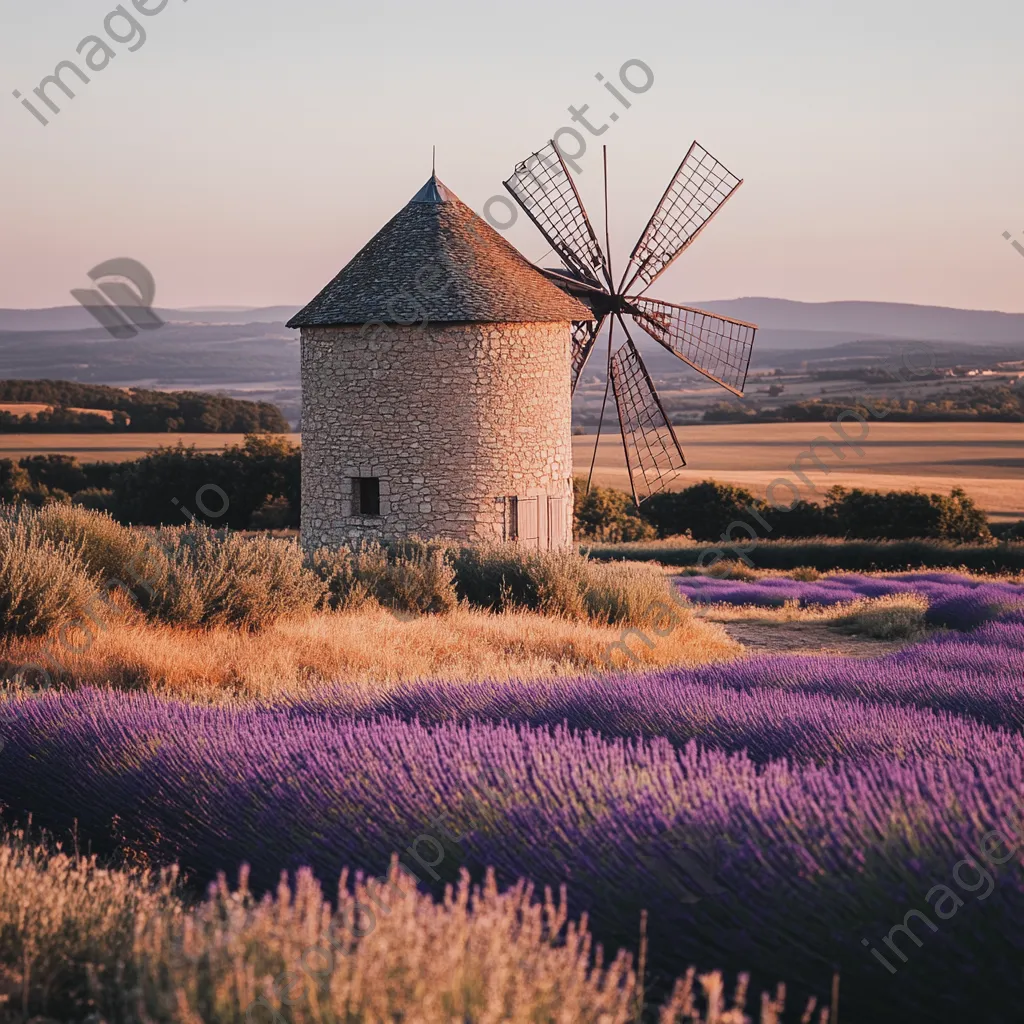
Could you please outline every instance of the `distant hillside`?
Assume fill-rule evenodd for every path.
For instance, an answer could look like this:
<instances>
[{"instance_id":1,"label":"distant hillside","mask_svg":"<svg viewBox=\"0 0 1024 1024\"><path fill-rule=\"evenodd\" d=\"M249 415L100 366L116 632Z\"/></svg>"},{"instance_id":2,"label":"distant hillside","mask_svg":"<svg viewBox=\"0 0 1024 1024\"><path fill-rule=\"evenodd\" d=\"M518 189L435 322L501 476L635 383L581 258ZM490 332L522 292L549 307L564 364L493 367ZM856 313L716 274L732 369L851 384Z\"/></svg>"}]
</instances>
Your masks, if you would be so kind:
<instances>
[{"instance_id":1,"label":"distant hillside","mask_svg":"<svg viewBox=\"0 0 1024 1024\"><path fill-rule=\"evenodd\" d=\"M1024 314L1019 314L904 304L852 301L809 303L770 298L741 298L689 303L722 315L757 323L762 330L759 340L764 347L785 348L824 347L850 340L892 338L932 341L999 344L1024 343ZM830 341L821 334L833 335Z\"/></svg>"},{"instance_id":2,"label":"distant hillside","mask_svg":"<svg viewBox=\"0 0 1024 1024\"><path fill-rule=\"evenodd\" d=\"M775 298L747 297L739 299L694 301L688 304L758 324L762 331L761 343L773 348L821 347L859 339L900 338L954 342L1005 344L1024 341L1024 314L868 301L845 301L810 303ZM157 314L170 325L234 325L284 323L298 310L297 306L279 305L259 308L157 309ZM96 328L95 320L80 306L72 305L35 310L0 309L0 331L76 331Z\"/></svg>"},{"instance_id":3,"label":"distant hillside","mask_svg":"<svg viewBox=\"0 0 1024 1024\"><path fill-rule=\"evenodd\" d=\"M283 326L299 307L278 305L254 309L158 309L167 326L127 340L112 340L78 305L39 310L0 310L0 378L56 378L82 382L176 390L222 391L235 397L268 401L279 407L294 426L300 418L298 333ZM1024 348L1024 315L874 302L805 303L773 298L744 298L690 303L760 325L752 366L757 368L796 367L803 363L871 366L892 355L892 340L922 341L937 351L939 366L986 366L1001 360L1020 359ZM682 376L701 381L639 329L633 335L654 375L659 378ZM596 356L587 368L587 381L604 374L604 359Z\"/></svg>"},{"instance_id":4,"label":"distant hillside","mask_svg":"<svg viewBox=\"0 0 1024 1024\"><path fill-rule=\"evenodd\" d=\"M113 339L100 327L79 331L0 332L0 378L58 378L110 384L136 384L172 387L211 386L239 382L298 382L298 334L279 324L255 324L190 326L175 324L125 340Z\"/></svg>"},{"instance_id":5,"label":"distant hillside","mask_svg":"<svg viewBox=\"0 0 1024 1024\"><path fill-rule=\"evenodd\" d=\"M263 431L286 433L289 426L278 408L267 403L239 400L221 395L190 392L164 392L139 389L123 389L57 380L0 380L0 432L104 432L108 431L244 433ZM19 408L19 403L25 403L24 414Z\"/></svg>"},{"instance_id":6,"label":"distant hillside","mask_svg":"<svg viewBox=\"0 0 1024 1024\"><path fill-rule=\"evenodd\" d=\"M98 325L91 315L79 304L41 309L0 309L0 332L15 331L72 331L96 329ZM153 311L168 324L180 324L237 325L257 323L284 323L299 310L298 306L275 306L255 309L218 309L184 310L158 308Z\"/></svg>"}]
</instances>

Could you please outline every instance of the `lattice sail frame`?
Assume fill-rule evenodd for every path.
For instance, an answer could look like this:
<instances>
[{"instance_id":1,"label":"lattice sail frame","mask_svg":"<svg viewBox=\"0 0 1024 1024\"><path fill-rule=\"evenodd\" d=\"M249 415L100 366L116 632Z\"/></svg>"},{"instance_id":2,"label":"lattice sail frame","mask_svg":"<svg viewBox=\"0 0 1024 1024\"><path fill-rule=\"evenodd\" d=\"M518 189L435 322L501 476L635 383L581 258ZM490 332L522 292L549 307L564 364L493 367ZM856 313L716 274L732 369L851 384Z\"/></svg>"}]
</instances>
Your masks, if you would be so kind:
<instances>
[{"instance_id":1,"label":"lattice sail frame","mask_svg":"<svg viewBox=\"0 0 1024 1024\"><path fill-rule=\"evenodd\" d=\"M750 363L757 328L753 324L720 316L700 309L681 306L659 300L638 297L625 300L641 312L632 314L634 320L656 341L694 369L738 396L742 397Z\"/></svg>"},{"instance_id":2,"label":"lattice sail frame","mask_svg":"<svg viewBox=\"0 0 1024 1024\"><path fill-rule=\"evenodd\" d=\"M644 290L686 249L743 182L695 140L667 189L634 249L619 289L620 294L631 290L638 279L643 282ZM626 285L629 269L635 264L637 269Z\"/></svg>"},{"instance_id":3,"label":"lattice sail frame","mask_svg":"<svg viewBox=\"0 0 1024 1024\"><path fill-rule=\"evenodd\" d=\"M572 323L571 378L571 393L574 393L579 380L592 352L606 317L602 317L599 321L577 321Z\"/></svg>"},{"instance_id":4,"label":"lattice sail frame","mask_svg":"<svg viewBox=\"0 0 1024 1024\"><path fill-rule=\"evenodd\" d=\"M593 284L605 290L605 281L609 279L606 258L583 206L576 187L554 142L550 143L516 166L513 175L503 183L565 263Z\"/></svg>"},{"instance_id":5,"label":"lattice sail frame","mask_svg":"<svg viewBox=\"0 0 1024 1024\"><path fill-rule=\"evenodd\" d=\"M552 142L518 165L504 185L578 281L574 282L555 272L554 282L601 312L599 319L572 323L571 390L575 390L609 313L621 323L628 340L612 353L612 337L609 333L609 372L607 386L613 389L633 495L638 504L662 490L686 464L678 439L624 321L627 313L659 344L715 383L742 397L757 326L698 309L641 297L646 290L691 243L743 182L694 140L635 247L618 289L612 280L609 265L557 146ZM626 295L639 280L643 286L636 297ZM607 179L605 175L605 207L607 227Z\"/></svg>"},{"instance_id":6,"label":"lattice sail frame","mask_svg":"<svg viewBox=\"0 0 1024 1024\"><path fill-rule=\"evenodd\" d=\"M627 333L627 339L614 353L611 360L611 379L632 490L638 504L664 489L670 481L686 464L682 449L634 343Z\"/></svg>"}]
</instances>

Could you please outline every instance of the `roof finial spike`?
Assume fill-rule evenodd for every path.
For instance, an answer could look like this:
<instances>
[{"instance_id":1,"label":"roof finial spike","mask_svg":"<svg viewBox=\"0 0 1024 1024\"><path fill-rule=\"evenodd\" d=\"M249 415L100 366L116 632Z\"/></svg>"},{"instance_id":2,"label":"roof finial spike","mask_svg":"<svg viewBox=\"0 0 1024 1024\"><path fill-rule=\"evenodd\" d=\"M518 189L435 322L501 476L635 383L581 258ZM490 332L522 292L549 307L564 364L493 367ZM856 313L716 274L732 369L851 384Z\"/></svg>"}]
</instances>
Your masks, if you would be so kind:
<instances>
[{"instance_id":1,"label":"roof finial spike","mask_svg":"<svg viewBox=\"0 0 1024 1024\"><path fill-rule=\"evenodd\" d=\"M436 144L432 148L432 177L436 177Z\"/></svg>"}]
</instances>

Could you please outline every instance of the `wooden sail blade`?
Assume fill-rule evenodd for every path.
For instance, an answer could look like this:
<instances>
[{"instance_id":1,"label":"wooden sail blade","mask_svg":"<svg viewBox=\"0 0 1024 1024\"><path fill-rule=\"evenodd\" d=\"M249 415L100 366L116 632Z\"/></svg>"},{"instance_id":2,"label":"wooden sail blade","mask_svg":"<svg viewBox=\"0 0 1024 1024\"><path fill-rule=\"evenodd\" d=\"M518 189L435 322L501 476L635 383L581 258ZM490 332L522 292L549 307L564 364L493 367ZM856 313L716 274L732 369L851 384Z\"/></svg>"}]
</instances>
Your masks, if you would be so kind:
<instances>
[{"instance_id":1,"label":"wooden sail blade","mask_svg":"<svg viewBox=\"0 0 1024 1024\"><path fill-rule=\"evenodd\" d=\"M605 257L565 163L553 141L517 165L512 176L504 182L506 188L535 224L567 267L579 274L589 282L604 289L604 282L608 277Z\"/></svg>"},{"instance_id":2,"label":"wooden sail blade","mask_svg":"<svg viewBox=\"0 0 1024 1024\"><path fill-rule=\"evenodd\" d=\"M646 298L627 298L626 302L637 311L632 313L633 319L664 347L696 370L738 396L742 396L745 385L757 329L755 325L698 309Z\"/></svg>"},{"instance_id":3,"label":"wooden sail blade","mask_svg":"<svg viewBox=\"0 0 1024 1024\"><path fill-rule=\"evenodd\" d=\"M584 321L572 322L571 379L571 391L574 393L580 378L593 350L605 319L603 316L600 321Z\"/></svg>"},{"instance_id":4,"label":"wooden sail blade","mask_svg":"<svg viewBox=\"0 0 1024 1024\"><path fill-rule=\"evenodd\" d=\"M685 458L674 430L662 406L649 375L631 338L627 335L627 340L614 352L611 363L611 379L634 500L638 505L656 493L665 489L686 465Z\"/></svg>"},{"instance_id":5,"label":"wooden sail blade","mask_svg":"<svg viewBox=\"0 0 1024 1024\"><path fill-rule=\"evenodd\" d=\"M695 141L674 176L632 253L619 293L631 290L638 280L643 283L642 292L687 248L743 182ZM626 285L626 278L634 265L637 269Z\"/></svg>"}]
</instances>

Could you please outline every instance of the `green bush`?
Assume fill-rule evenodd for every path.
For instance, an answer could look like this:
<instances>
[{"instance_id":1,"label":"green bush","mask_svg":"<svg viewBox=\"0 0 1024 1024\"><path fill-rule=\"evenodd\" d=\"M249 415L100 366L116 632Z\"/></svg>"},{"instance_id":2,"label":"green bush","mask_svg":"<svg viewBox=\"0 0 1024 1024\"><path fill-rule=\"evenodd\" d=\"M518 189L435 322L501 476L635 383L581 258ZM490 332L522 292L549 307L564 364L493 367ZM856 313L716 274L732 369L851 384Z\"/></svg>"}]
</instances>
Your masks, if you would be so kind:
<instances>
[{"instance_id":1,"label":"green bush","mask_svg":"<svg viewBox=\"0 0 1024 1024\"><path fill-rule=\"evenodd\" d=\"M84 468L80 465L75 457L63 454L44 454L21 458L18 466L26 472L34 485L49 489L58 489L71 495L90 486L89 478Z\"/></svg>"},{"instance_id":2,"label":"green bush","mask_svg":"<svg viewBox=\"0 0 1024 1024\"><path fill-rule=\"evenodd\" d=\"M73 545L65 541L53 541L38 531L32 512L0 505L0 633L9 636L38 636L74 622L84 622L88 611L97 594Z\"/></svg>"},{"instance_id":3,"label":"green bush","mask_svg":"<svg viewBox=\"0 0 1024 1024\"><path fill-rule=\"evenodd\" d=\"M897 540L914 538L947 540L966 543L992 539L985 515L961 488L954 488L949 495L911 491L883 492L832 487L821 505L800 499L789 509L774 509L744 488L706 481L680 491L653 495L637 512L624 492L598 488L585 497L577 496L577 533L580 538L604 542L641 542L649 537L631 521L634 514L654 527L659 538L688 535L698 541L719 541L735 523L746 523L759 538L775 540L820 537Z\"/></svg>"},{"instance_id":4,"label":"green bush","mask_svg":"<svg viewBox=\"0 0 1024 1024\"><path fill-rule=\"evenodd\" d=\"M708 480L678 492L664 492L653 496L644 503L643 514L656 529L659 537L688 534L697 540L718 540L734 521L749 520L751 505L764 515L768 507L746 489Z\"/></svg>"},{"instance_id":5,"label":"green bush","mask_svg":"<svg viewBox=\"0 0 1024 1024\"><path fill-rule=\"evenodd\" d=\"M72 494L72 504L92 511L103 512L113 515L116 508L114 493L111 489L106 489L89 487Z\"/></svg>"},{"instance_id":6,"label":"green bush","mask_svg":"<svg viewBox=\"0 0 1024 1024\"><path fill-rule=\"evenodd\" d=\"M836 506L828 503L821 505L809 501L799 500L789 509L779 510L769 507L759 508L759 512L772 528L770 536L774 539L791 538L802 538L822 536L839 536L839 528ZM751 523L758 529L759 524ZM748 514L747 521L751 521Z\"/></svg>"},{"instance_id":7,"label":"green bush","mask_svg":"<svg viewBox=\"0 0 1024 1024\"><path fill-rule=\"evenodd\" d=\"M0 502L8 504L22 504L38 507L50 501L69 501L69 496L65 491L48 487L34 482L23 466L16 464L11 459L0 459Z\"/></svg>"},{"instance_id":8,"label":"green bush","mask_svg":"<svg viewBox=\"0 0 1024 1024\"><path fill-rule=\"evenodd\" d=\"M653 526L644 519L627 493L613 488L593 487L587 494L585 482L580 478L574 478L574 534L579 539L591 539L604 542L629 542L653 539L658 535Z\"/></svg>"},{"instance_id":9,"label":"green bush","mask_svg":"<svg viewBox=\"0 0 1024 1024\"><path fill-rule=\"evenodd\" d=\"M293 527L298 525L301 482L301 451L284 438L270 435L249 435L243 445L229 447L223 454L209 454L181 445L160 448L140 459L125 464L113 483L117 513L124 522L149 526L181 525L187 511L205 525L245 530L254 526ZM228 497L228 508L222 511L225 500L210 487L217 487ZM199 500L216 515L211 519L204 512ZM269 524L266 516L271 515L276 501L278 511Z\"/></svg>"},{"instance_id":10,"label":"green bush","mask_svg":"<svg viewBox=\"0 0 1024 1024\"><path fill-rule=\"evenodd\" d=\"M157 532L156 543L167 553L168 571L166 582L156 590L153 612L156 616L171 623L194 626L231 625L253 630L266 627L284 617L303 611L311 611L322 602L325 588L321 580L304 566L302 552L295 541L262 536L251 537L205 527L166 528Z\"/></svg>"},{"instance_id":11,"label":"green bush","mask_svg":"<svg viewBox=\"0 0 1024 1024\"><path fill-rule=\"evenodd\" d=\"M987 540L991 537L984 514L962 488L954 488L948 496L924 493L918 490L883 492L835 487L828 492L826 501L835 514L839 535L847 538L900 540L915 538L952 540L960 543Z\"/></svg>"},{"instance_id":12,"label":"green bush","mask_svg":"<svg viewBox=\"0 0 1024 1024\"><path fill-rule=\"evenodd\" d=\"M990 526L991 532L1001 541L1005 542L1020 541L1024 541L1024 519L1016 522L1004 523Z\"/></svg>"}]
</instances>

